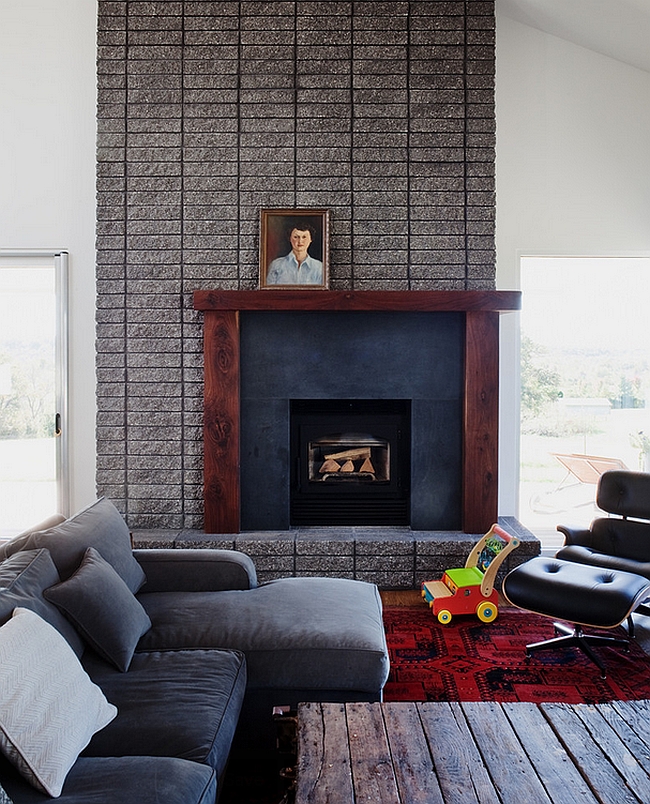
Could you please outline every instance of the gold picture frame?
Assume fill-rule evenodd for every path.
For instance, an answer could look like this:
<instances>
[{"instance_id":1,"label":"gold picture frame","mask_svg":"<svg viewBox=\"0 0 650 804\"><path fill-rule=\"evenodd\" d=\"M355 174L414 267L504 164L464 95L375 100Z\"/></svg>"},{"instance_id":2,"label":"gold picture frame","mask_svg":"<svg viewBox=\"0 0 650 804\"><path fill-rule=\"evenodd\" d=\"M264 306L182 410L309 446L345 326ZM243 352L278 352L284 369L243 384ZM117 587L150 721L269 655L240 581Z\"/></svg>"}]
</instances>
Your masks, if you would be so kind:
<instances>
[{"instance_id":1,"label":"gold picture frame","mask_svg":"<svg viewBox=\"0 0 650 804\"><path fill-rule=\"evenodd\" d=\"M284 289L325 290L329 288L329 209L262 209L260 220L260 289Z\"/></svg>"}]
</instances>

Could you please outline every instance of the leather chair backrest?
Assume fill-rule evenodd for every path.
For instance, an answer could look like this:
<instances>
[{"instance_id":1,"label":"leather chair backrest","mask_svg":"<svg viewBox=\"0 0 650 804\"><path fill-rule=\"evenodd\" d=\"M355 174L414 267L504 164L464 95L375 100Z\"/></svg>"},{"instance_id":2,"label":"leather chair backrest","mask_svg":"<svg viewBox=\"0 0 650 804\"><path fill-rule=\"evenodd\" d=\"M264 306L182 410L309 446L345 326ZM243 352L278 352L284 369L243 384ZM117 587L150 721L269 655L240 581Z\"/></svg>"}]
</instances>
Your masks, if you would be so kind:
<instances>
[{"instance_id":1,"label":"leather chair backrest","mask_svg":"<svg viewBox=\"0 0 650 804\"><path fill-rule=\"evenodd\" d=\"M616 518L598 518L592 522L590 536L588 540L588 547L597 552L641 562L650 562L650 522L645 522Z\"/></svg>"},{"instance_id":2,"label":"leather chair backrest","mask_svg":"<svg viewBox=\"0 0 650 804\"><path fill-rule=\"evenodd\" d=\"M612 470L606 472L600 477L597 490L596 501L599 508L612 514L640 519L650 520L650 473L635 472L624 470Z\"/></svg>"}]
</instances>

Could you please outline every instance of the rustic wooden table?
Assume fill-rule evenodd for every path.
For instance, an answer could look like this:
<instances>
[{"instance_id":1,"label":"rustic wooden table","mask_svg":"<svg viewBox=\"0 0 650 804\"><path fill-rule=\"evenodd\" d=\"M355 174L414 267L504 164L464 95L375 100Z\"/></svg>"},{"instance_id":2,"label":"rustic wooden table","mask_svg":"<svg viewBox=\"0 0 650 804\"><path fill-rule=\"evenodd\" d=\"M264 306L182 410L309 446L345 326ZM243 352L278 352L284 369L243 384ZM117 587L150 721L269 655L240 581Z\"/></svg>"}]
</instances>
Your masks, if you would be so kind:
<instances>
[{"instance_id":1,"label":"rustic wooden table","mask_svg":"<svg viewBox=\"0 0 650 804\"><path fill-rule=\"evenodd\" d=\"M357 804L365 801L386 804L499 804L518 804L596 802L650 802L650 701L639 701L596 705L505 703L467 703L301 704L298 713L298 766L295 804Z\"/></svg>"}]
</instances>

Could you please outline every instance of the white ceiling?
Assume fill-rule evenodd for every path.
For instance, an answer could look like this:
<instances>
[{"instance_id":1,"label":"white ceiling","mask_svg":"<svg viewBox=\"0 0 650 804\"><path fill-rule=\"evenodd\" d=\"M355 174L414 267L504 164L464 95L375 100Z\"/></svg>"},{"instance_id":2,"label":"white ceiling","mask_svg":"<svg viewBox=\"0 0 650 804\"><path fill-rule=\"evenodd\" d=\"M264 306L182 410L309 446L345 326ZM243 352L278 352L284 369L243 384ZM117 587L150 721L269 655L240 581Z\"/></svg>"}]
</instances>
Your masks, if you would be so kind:
<instances>
[{"instance_id":1,"label":"white ceiling","mask_svg":"<svg viewBox=\"0 0 650 804\"><path fill-rule=\"evenodd\" d=\"M496 0L497 14L507 17L641 69L650 72L650 0Z\"/></svg>"}]
</instances>

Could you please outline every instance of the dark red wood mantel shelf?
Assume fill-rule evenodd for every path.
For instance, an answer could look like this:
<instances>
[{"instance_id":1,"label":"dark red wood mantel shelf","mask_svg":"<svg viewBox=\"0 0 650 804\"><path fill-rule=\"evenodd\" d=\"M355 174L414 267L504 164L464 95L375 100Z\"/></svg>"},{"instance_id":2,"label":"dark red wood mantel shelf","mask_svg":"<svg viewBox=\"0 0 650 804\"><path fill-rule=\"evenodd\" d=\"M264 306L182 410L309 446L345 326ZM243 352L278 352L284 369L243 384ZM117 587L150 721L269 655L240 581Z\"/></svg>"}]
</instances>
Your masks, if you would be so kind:
<instances>
[{"instance_id":1,"label":"dark red wood mantel shelf","mask_svg":"<svg viewBox=\"0 0 650 804\"><path fill-rule=\"evenodd\" d=\"M273 290L251 291L197 290L194 294L194 309L204 311L204 531L210 533L238 533L240 529L240 362L239 317L240 311L334 311L465 312L465 364L462 481L462 529L468 533L484 533L498 518L499 313L521 309L520 291L351 291Z\"/></svg>"}]
</instances>

